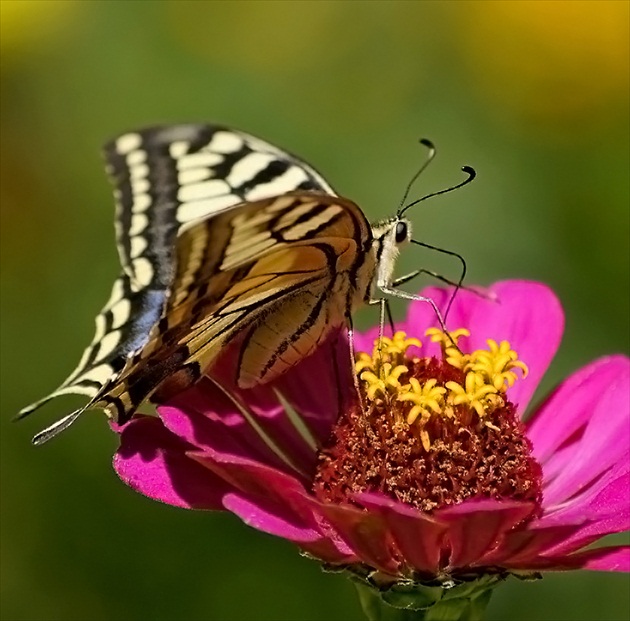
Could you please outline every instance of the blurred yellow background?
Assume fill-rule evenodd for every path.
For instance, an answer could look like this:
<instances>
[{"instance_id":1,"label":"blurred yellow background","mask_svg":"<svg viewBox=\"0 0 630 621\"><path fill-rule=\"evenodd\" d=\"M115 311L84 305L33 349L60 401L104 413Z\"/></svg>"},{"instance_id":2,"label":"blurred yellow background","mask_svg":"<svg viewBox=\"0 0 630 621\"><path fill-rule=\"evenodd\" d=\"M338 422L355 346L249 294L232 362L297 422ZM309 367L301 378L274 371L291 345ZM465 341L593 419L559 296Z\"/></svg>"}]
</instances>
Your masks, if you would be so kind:
<instances>
[{"instance_id":1,"label":"blurred yellow background","mask_svg":"<svg viewBox=\"0 0 630 621\"><path fill-rule=\"evenodd\" d=\"M291 150L317 167L342 194L358 202L372 219L391 214L424 155L416 139L427 136L438 145L438 156L414 190L413 198L461 180L460 165L475 166L479 178L464 190L424 203L411 213L418 239L462 253L468 261L471 282L485 284L505 277L544 280L559 293L568 316L564 344L546 380L546 389L596 356L629 349L629 166L628 1L397 2L1 1L2 408L2 620L310 620L363 618L350 582L326 574L287 543L246 528L233 516L178 510L146 500L119 483L109 464L117 442L99 414L90 415L55 441L35 450L29 437L72 406L72 398L55 404L18 426L9 419L22 406L54 388L74 366L92 336L93 317L107 297L118 264L113 241L113 204L99 154L100 144L118 132L157 122L213 121L235 126ZM489 609L489 620L628 619L630 594L627 576L580 572L549 576L537 583L512 582L498 590ZM408 249L400 270L423 266L456 278L458 265L432 253ZM362 326L377 319L369 311L361 316Z\"/></svg>"}]
</instances>

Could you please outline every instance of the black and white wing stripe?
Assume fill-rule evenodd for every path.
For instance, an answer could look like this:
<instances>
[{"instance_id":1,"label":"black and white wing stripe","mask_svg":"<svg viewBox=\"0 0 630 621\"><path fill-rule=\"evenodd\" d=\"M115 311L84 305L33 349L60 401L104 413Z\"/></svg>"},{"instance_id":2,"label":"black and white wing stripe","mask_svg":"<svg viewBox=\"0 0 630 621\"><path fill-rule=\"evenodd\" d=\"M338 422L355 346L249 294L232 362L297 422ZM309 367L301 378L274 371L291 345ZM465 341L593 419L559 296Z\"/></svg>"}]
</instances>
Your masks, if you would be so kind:
<instances>
[{"instance_id":1,"label":"black and white wing stripe","mask_svg":"<svg viewBox=\"0 0 630 621\"><path fill-rule=\"evenodd\" d=\"M66 394L83 394L93 399L105 384L111 380L124 366L127 356L138 350L146 343L149 331L160 318L166 299L166 294L164 290L145 289L133 292L128 276L123 273L115 280L109 300L97 316L95 333L91 343L85 350L77 367L60 386L47 396L22 409L17 418L23 418L54 398Z\"/></svg>"},{"instance_id":2,"label":"black and white wing stripe","mask_svg":"<svg viewBox=\"0 0 630 621\"><path fill-rule=\"evenodd\" d=\"M123 134L105 145L106 168L113 185L116 208L115 228L122 273L116 280L109 300L97 317L95 335L72 374L51 394L21 410L18 417L24 417L53 398L68 393L88 395L92 404L103 388L116 378L129 356L145 345L150 331L162 315L169 293L174 271L174 249L178 233L188 222L213 216L243 202L267 198L298 190L336 194L327 182L311 167L292 155L248 134L216 125L198 124L183 124L148 128ZM75 416L54 428L55 434L74 420Z\"/></svg>"},{"instance_id":3,"label":"black and white wing stripe","mask_svg":"<svg viewBox=\"0 0 630 621\"><path fill-rule=\"evenodd\" d=\"M123 269L129 276L134 287L168 287L172 276L172 256L174 239L181 225L219 213L237 204L277 196L294 190L309 190L335 194L325 180L310 166L291 155L263 141L244 133L214 125L175 125L147 129L122 135L105 146L105 153L109 174L114 185L117 208L116 228L118 248Z\"/></svg>"}]
</instances>

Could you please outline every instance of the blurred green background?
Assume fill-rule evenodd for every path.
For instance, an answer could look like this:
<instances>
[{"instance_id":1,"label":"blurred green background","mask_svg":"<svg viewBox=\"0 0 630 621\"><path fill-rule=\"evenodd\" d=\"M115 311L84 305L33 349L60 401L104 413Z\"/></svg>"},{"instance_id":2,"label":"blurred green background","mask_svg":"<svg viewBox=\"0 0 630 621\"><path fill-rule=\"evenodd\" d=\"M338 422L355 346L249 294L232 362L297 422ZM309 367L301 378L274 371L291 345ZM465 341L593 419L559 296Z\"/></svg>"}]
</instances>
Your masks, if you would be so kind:
<instances>
[{"instance_id":1,"label":"blurred green background","mask_svg":"<svg viewBox=\"0 0 630 621\"><path fill-rule=\"evenodd\" d=\"M363 619L350 583L322 573L316 563L300 557L291 545L245 527L234 516L177 510L137 496L118 481L109 464L117 442L99 414L87 416L69 432L40 449L30 447L30 436L74 404L70 397L17 426L9 419L22 406L48 392L69 373L92 336L93 318L107 297L117 266L112 227L113 204L99 154L100 144L118 132L151 123L211 120L236 126L293 151L317 167L342 194L358 202L372 219L391 214L424 155L416 140L424 135L438 144L439 154L411 196L443 188L461 179L460 166L468 163L478 170L478 180L464 190L421 205L412 213L416 238L462 253L468 260L471 282L485 284L505 277L547 281L561 298L567 313L566 338L545 382L545 389L595 357L628 349L629 135L628 2L71 2L10 0L1 2L2 342L2 620L286 620ZM577 572L548 576L536 583L512 582L497 591L489 610L489 620L629 619L630 592L627 575ZM410 248L400 270L422 265L456 278L458 264ZM361 316L362 326L376 319L369 312Z\"/></svg>"}]
</instances>

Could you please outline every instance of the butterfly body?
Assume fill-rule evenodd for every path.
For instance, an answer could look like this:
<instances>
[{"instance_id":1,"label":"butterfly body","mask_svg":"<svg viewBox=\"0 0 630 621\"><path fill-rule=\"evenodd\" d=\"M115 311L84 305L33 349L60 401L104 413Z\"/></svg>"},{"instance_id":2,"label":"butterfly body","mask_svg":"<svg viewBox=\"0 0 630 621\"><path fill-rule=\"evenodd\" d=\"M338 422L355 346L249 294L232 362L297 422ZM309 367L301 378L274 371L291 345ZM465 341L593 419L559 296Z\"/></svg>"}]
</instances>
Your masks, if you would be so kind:
<instances>
[{"instance_id":1,"label":"butterfly body","mask_svg":"<svg viewBox=\"0 0 630 621\"><path fill-rule=\"evenodd\" d=\"M160 401L199 380L229 344L239 342L236 381L243 389L272 381L314 351L335 329L347 324L354 310L390 286L398 246L408 241L409 225L400 216L371 227L361 210L352 201L339 197L321 176L306 163L248 134L213 125L180 125L153 128L125 134L105 145L105 154L116 201L116 238L122 269L110 299L97 318L95 336L76 369L55 392L19 412L22 418L55 396L72 392L90 396L88 403L35 436L34 443L42 443L70 425L87 408L102 408L119 423L127 422L140 405L150 399Z\"/></svg>"}]
</instances>

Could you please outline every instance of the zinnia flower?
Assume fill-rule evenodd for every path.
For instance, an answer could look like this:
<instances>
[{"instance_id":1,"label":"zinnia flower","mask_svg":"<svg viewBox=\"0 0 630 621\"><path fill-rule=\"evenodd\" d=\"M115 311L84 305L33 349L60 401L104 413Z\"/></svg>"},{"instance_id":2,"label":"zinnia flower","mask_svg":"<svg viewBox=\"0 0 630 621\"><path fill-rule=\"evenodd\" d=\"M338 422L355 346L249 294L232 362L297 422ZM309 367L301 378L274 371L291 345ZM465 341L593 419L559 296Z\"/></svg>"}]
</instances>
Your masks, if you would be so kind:
<instances>
[{"instance_id":1,"label":"zinnia flower","mask_svg":"<svg viewBox=\"0 0 630 621\"><path fill-rule=\"evenodd\" d=\"M137 416L120 430L122 442L113 463L122 481L146 496L181 508L230 510L252 527L294 541L302 551L334 569L346 570L364 586L375 587L386 601L396 606L419 609L430 606L457 588L467 606L483 608L491 587L508 574L531 576L542 570L588 569L630 571L630 548L624 546L593 548L589 545L606 535L627 530L630 524L630 361L624 356L610 356L595 361L565 380L524 422L520 421L561 340L564 313L552 292L540 283L509 281L492 286L496 301L459 291L448 318L449 334L436 329L436 318L427 303L412 303L399 332L379 341L377 328L355 336L356 378L351 376L346 339L331 341L273 385L248 391L224 390L209 378L158 409L159 417ZM443 309L451 292L432 288L423 292Z\"/></svg>"}]
</instances>

